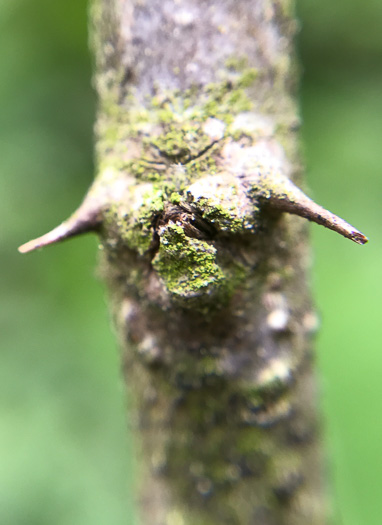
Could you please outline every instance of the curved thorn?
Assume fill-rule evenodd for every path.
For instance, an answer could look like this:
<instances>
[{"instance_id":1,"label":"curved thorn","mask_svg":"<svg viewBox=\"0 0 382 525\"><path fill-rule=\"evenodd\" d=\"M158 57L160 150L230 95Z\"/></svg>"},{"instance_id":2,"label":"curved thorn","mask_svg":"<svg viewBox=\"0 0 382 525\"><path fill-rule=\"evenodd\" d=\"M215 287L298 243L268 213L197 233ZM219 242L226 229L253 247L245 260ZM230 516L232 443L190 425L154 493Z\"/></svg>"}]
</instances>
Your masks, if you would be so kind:
<instances>
[{"instance_id":1,"label":"curved thorn","mask_svg":"<svg viewBox=\"0 0 382 525\"><path fill-rule=\"evenodd\" d=\"M334 231L355 242L362 245L368 242L368 238L354 227L339 217L317 204L303 193L303 192L288 179L285 178L282 184L278 186L276 191L273 189L270 194L269 203L273 208L303 217Z\"/></svg>"},{"instance_id":2,"label":"curved thorn","mask_svg":"<svg viewBox=\"0 0 382 525\"><path fill-rule=\"evenodd\" d=\"M85 201L75 213L66 221L46 234L28 242L19 247L18 250L21 253L26 253L61 241L87 232L96 231L101 221L100 212L100 208L89 207L89 203Z\"/></svg>"}]
</instances>

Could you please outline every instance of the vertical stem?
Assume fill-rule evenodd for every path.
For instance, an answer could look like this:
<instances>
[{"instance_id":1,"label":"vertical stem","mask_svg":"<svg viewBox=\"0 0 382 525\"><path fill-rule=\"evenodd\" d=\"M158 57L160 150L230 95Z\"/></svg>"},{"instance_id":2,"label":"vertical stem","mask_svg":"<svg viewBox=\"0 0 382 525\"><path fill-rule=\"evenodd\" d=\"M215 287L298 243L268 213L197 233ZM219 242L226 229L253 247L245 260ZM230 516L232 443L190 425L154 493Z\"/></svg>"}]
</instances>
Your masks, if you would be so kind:
<instances>
[{"instance_id":1,"label":"vertical stem","mask_svg":"<svg viewBox=\"0 0 382 525\"><path fill-rule=\"evenodd\" d=\"M99 191L108 192L110 202L103 215L103 269L120 338L125 378L132 402L130 410L139 456L141 521L148 525L321 525L327 522L310 340L316 324L306 277L309 260L305 223L300 218L267 212L239 181L256 164L279 166L292 181L301 183L296 131L299 125L295 101L296 71L292 42L296 24L291 0L92 0L92 41L95 54L95 83L99 97L99 113L96 127Z\"/></svg>"}]
</instances>

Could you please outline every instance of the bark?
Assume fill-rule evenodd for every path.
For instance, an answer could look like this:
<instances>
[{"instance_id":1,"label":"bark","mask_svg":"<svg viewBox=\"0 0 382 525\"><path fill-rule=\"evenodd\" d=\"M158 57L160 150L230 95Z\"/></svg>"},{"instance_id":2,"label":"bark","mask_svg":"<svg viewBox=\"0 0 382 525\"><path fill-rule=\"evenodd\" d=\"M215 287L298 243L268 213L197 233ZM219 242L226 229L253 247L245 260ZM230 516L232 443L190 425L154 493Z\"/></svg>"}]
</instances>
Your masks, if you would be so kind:
<instances>
[{"instance_id":1,"label":"bark","mask_svg":"<svg viewBox=\"0 0 382 525\"><path fill-rule=\"evenodd\" d=\"M296 143L297 116L293 94L296 79L291 42L295 27L289 2L242 1L110 1L95 3L96 86L100 97L97 152L100 169L119 179L123 171L125 187L111 209L103 236L105 277L112 291L112 305L121 341L124 371L136 422L136 442L140 449L140 508L143 523L172 525L249 524L323 524L325 519L321 456L312 373L310 337L315 320L306 283L307 254L305 229L299 220L282 217L259 217L258 196L249 197L243 181L260 161L269 169L280 166L294 180L300 177Z\"/></svg>"},{"instance_id":2,"label":"bark","mask_svg":"<svg viewBox=\"0 0 382 525\"><path fill-rule=\"evenodd\" d=\"M98 177L81 207L68 221L49 234L20 248L23 252L87 230L98 230L102 243L102 272L110 290L110 299L122 350L123 370L131 401L129 411L139 455L141 523L153 525L321 525L328 522L314 375L312 371L312 339L317 323L306 278L310 263L306 225L299 215L334 229L362 245L367 238L346 223L312 202L294 185L302 183L297 136L299 121L296 100L297 70L292 46L296 25L291 0L94 0L92 6L92 44L95 55L95 85L100 99L96 128Z\"/></svg>"}]
</instances>

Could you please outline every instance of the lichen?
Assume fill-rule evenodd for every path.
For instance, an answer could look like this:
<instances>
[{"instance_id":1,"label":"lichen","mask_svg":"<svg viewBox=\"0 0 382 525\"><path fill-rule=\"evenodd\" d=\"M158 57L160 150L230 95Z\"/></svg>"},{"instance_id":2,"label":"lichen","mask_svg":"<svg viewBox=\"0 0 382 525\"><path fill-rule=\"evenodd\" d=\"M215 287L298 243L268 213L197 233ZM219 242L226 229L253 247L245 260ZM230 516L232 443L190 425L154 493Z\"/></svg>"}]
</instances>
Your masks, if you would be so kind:
<instances>
[{"instance_id":1,"label":"lichen","mask_svg":"<svg viewBox=\"0 0 382 525\"><path fill-rule=\"evenodd\" d=\"M233 208L226 208L220 204L215 203L208 199L202 198L198 200L198 206L202 211L202 216L209 222L217 226L220 231L232 233L239 233L243 231L243 221L242 217L238 216L237 211Z\"/></svg>"},{"instance_id":2,"label":"lichen","mask_svg":"<svg viewBox=\"0 0 382 525\"><path fill-rule=\"evenodd\" d=\"M252 105L245 90L256 81L256 71L244 66L239 70L232 64L227 72L227 79L198 88L193 86L183 92L178 90L157 92L155 96L147 98L144 104L125 111L102 104L103 117L98 126L100 157L102 161L100 173L111 167L121 178L125 174L137 179L126 198L130 203L123 199L106 212L104 224L116 230L115 238L139 256L150 260L170 298L186 307L192 306L201 311L206 311L216 305L226 304L238 285L245 280L246 270L236 260L218 261L216 248L211 240L189 237L182 223L175 221L162 225L159 232L156 225L168 206L190 203L201 221L220 234L236 235L255 228L254 214L242 205L242 196L236 194L236 188L228 181L228 196L224 201L220 197L227 188L220 188L216 195L205 195L194 200L189 190L194 182L218 174L222 148L231 140L236 116L251 111ZM125 102L135 94L132 89ZM240 133L235 123L235 134Z\"/></svg>"},{"instance_id":3,"label":"lichen","mask_svg":"<svg viewBox=\"0 0 382 525\"><path fill-rule=\"evenodd\" d=\"M176 90L164 90L145 101L145 105L132 104L130 100L135 98L133 88L126 97L125 105L116 104L115 97L102 100L102 118L98 122L96 132L99 137L97 155L101 165L112 164L136 177L140 180L151 181L168 177L168 168L173 164L182 164L191 181L208 171L214 173L216 169L215 157L226 138L232 135L230 128L236 115L252 110L252 104L245 90L256 82L257 72L252 68L235 68L232 62L227 79L198 88L193 86L183 92ZM204 124L212 118L224 124L224 132L218 137L214 136Z\"/></svg>"},{"instance_id":4,"label":"lichen","mask_svg":"<svg viewBox=\"0 0 382 525\"><path fill-rule=\"evenodd\" d=\"M123 243L128 249L136 252L141 256L146 255L153 241L153 224L155 217L163 211L165 194L161 189L154 186L145 184L147 185L136 186L132 191L139 195L140 205L138 210L134 209L128 212L124 212L120 205L116 204L108 208L104 213L104 228L108 230L112 229L114 233L111 237L112 239L117 238L119 243Z\"/></svg>"},{"instance_id":5,"label":"lichen","mask_svg":"<svg viewBox=\"0 0 382 525\"><path fill-rule=\"evenodd\" d=\"M216 249L209 243L205 241L191 238L186 236L182 227L170 222L161 233L160 249L152 262L154 268L164 283L167 290L174 298L180 300L184 303L191 300L215 297L221 294L225 278L224 274L216 261Z\"/></svg>"}]
</instances>

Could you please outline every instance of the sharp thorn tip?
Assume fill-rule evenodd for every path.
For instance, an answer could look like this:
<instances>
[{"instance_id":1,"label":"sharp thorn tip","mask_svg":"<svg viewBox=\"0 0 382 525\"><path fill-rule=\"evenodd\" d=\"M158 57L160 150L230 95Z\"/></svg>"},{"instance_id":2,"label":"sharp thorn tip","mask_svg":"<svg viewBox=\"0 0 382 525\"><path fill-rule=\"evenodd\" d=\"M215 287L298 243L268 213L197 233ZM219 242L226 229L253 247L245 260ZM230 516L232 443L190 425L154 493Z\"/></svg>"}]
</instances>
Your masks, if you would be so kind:
<instances>
[{"instance_id":1,"label":"sharp thorn tip","mask_svg":"<svg viewBox=\"0 0 382 525\"><path fill-rule=\"evenodd\" d=\"M353 231L350 237L351 240L358 244L363 245L367 243L368 243L369 239L359 231Z\"/></svg>"}]
</instances>

